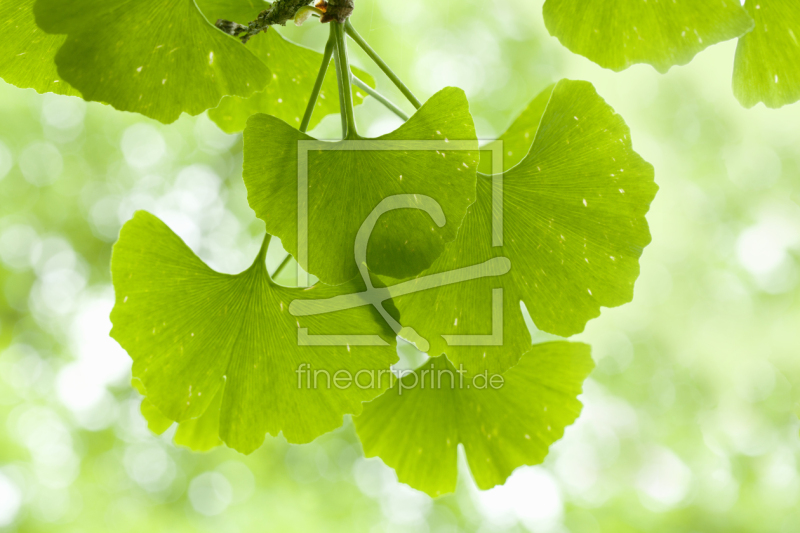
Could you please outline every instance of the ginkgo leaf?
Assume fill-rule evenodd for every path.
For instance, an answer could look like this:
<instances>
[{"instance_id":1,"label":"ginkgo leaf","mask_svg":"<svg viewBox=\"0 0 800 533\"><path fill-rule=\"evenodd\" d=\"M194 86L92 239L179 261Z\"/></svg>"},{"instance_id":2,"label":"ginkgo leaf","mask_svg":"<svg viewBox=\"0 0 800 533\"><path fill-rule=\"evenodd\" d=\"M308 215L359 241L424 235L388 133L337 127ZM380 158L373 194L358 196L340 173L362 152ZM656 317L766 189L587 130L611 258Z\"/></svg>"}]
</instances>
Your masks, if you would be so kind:
<instances>
[{"instance_id":1,"label":"ginkgo leaf","mask_svg":"<svg viewBox=\"0 0 800 533\"><path fill-rule=\"evenodd\" d=\"M479 155L474 126L463 90L447 87L435 95L396 131L375 139L322 143L269 115L252 116L244 133L244 180L247 187L249 204L266 224L268 232L279 237L284 247L310 272L326 283L342 283L359 274L353 252L356 235L367 218L382 201L394 195L415 194L421 206L425 198L432 198L441 208L447 223L438 227L427 212L420 209L399 209L383 214L372 234L367 252L367 262L373 271L397 278L412 276L428 266L455 236L468 206L474 201L477 162ZM307 169L307 203L302 205L308 216L306 245L308 249L307 259L298 254L298 193L301 167ZM299 147L303 141L311 142L303 167L298 166Z\"/></svg>"},{"instance_id":2,"label":"ginkgo leaf","mask_svg":"<svg viewBox=\"0 0 800 533\"><path fill-rule=\"evenodd\" d=\"M296 44L282 37L274 27L250 40L247 45L248 49L270 68L273 80L264 90L246 98L232 96L224 98L218 107L209 110L208 117L227 133L236 133L245 129L248 117L260 113L272 115L296 127L300 125L324 55L318 52ZM197 0L198 6L211 22L220 19L232 20L243 24L256 19L258 14L268 6L262 0ZM338 85L334 69L329 68L308 127L312 129L328 114L339 113ZM353 74L372 87L376 86L374 79L364 71L353 67ZM357 90L353 92L354 105L361 104L366 96Z\"/></svg>"},{"instance_id":3,"label":"ginkgo leaf","mask_svg":"<svg viewBox=\"0 0 800 533\"><path fill-rule=\"evenodd\" d=\"M172 441L177 445L184 446L198 452L208 451L222 444L219 434L219 418L221 394L218 394L205 413L198 418L186 420L179 423ZM148 429L159 436L166 431L175 423L162 414L146 397L146 390L139 379L134 378L131 383L144 397L140 406L140 411L147 422Z\"/></svg>"},{"instance_id":4,"label":"ginkgo leaf","mask_svg":"<svg viewBox=\"0 0 800 533\"><path fill-rule=\"evenodd\" d=\"M711 45L738 37L752 29L754 23L737 0L620 0L613 2L601 0L546 0L543 10L544 20L549 33L557 38L568 49L587 58L605 68L621 71L637 63L648 63L663 73L675 65L686 65L698 53Z\"/></svg>"},{"instance_id":5,"label":"ginkgo leaf","mask_svg":"<svg viewBox=\"0 0 800 533\"><path fill-rule=\"evenodd\" d=\"M0 58L0 77L7 82L21 88L32 88L40 93L50 92L61 94L79 96L80 94L61 79L58 74L55 63L55 55L66 39L64 36L46 34L36 24L33 12L33 7L36 0L19 0L0 2L0 49L4 50Z\"/></svg>"},{"instance_id":6,"label":"ginkgo leaf","mask_svg":"<svg viewBox=\"0 0 800 533\"><path fill-rule=\"evenodd\" d=\"M443 356L429 360L414 372L403 377L385 394L365 405L363 413L353 419L366 457L379 457L389 466L395 469L399 480L434 497L455 491L457 477L457 447L463 445L469 467L477 486L484 490L503 483L517 467L542 463L547 454L549 446L563 436L564 429L576 420L583 406L577 398L582 390L582 384L593 368L589 347L579 343L555 342L534 345L518 364L503 375L464 377Z\"/></svg>"},{"instance_id":7,"label":"ginkgo leaf","mask_svg":"<svg viewBox=\"0 0 800 533\"><path fill-rule=\"evenodd\" d=\"M173 122L184 112L194 116L218 105L224 95L248 96L263 89L271 79L269 69L241 43L213 27L198 10L193 0L74 0L67 2L56 0L37 0L34 10L37 24L48 33L68 36L55 57L59 75L87 100L108 103L118 110L137 112L165 123Z\"/></svg>"},{"instance_id":8,"label":"ginkgo leaf","mask_svg":"<svg viewBox=\"0 0 800 533\"><path fill-rule=\"evenodd\" d=\"M743 6L756 22L754 30L741 38L737 46L733 82L734 94L743 106L750 108L760 102L771 108L777 108L800 100L800 6L795 0L748 0Z\"/></svg>"},{"instance_id":9,"label":"ginkgo leaf","mask_svg":"<svg viewBox=\"0 0 800 533\"><path fill-rule=\"evenodd\" d=\"M653 182L653 168L633 151L627 125L587 82L564 80L544 92L550 96L545 109L538 105L541 95L525 112L531 116L518 119L514 125L541 123L529 140L533 144L522 162L506 171L502 179L502 205L493 194L493 178L479 173L476 202L469 209L456 239L432 265L412 282L405 282L403 293L393 299L404 326L412 327L430 343L430 355L445 353L456 366L463 363L470 372L502 372L516 363L532 342L519 305L522 300L538 329L565 337L581 332L587 321L600 315L600 307L619 306L632 300L634 283L639 273L638 259L651 238L645 216L658 187ZM510 272L482 270L482 278L459 282L462 269L482 264L494 258L506 258L510 263ZM494 241L502 233L502 246ZM440 280L430 288L432 276Z\"/></svg>"},{"instance_id":10,"label":"ginkgo leaf","mask_svg":"<svg viewBox=\"0 0 800 533\"><path fill-rule=\"evenodd\" d=\"M111 334L133 359L133 376L141 381L150 402L167 418L182 424L201 417L219 400L218 422L208 418L208 424L218 423L220 438L230 447L247 454L259 447L267 434L282 433L289 442L304 443L341 425L344 415L361 412L361 403L381 393L389 384L378 379L371 387L333 387L329 378L317 388L301 386L302 368L333 375L339 370L355 376L360 370L388 369L397 359L394 333L371 306L297 319L289 314L289 305L296 299L329 298L346 292L359 292L359 287L351 283L337 288L319 286L306 290L276 286L269 277L264 262L265 246L253 266L239 275L220 274L210 269L165 225L150 213L139 212L123 228L112 257L112 271L116 300L111 316L113 327ZM370 335L381 345L299 345L300 327L315 335ZM197 428L197 435L206 435L202 428Z\"/></svg>"}]
</instances>

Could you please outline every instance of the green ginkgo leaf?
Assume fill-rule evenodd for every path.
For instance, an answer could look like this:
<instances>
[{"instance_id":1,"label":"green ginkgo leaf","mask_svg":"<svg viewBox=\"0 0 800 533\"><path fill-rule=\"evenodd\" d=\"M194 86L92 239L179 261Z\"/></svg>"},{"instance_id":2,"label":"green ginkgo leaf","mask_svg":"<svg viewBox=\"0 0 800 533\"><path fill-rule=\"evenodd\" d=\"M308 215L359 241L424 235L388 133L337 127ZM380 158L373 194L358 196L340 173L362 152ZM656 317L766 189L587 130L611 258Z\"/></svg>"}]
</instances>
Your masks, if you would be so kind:
<instances>
[{"instance_id":1,"label":"green ginkgo leaf","mask_svg":"<svg viewBox=\"0 0 800 533\"><path fill-rule=\"evenodd\" d=\"M356 235L367 218L385 199L398 195L415 195L420 207L430 198L441 207L446 223L440 226L423 209L399 209L383 214L371 235L366 257L370 268L375 272L398 278L413 276L428 266L442 251L446 243L454 239L468 206L474 201L477 163L479 155L474 126L463 90L447 87L435 95L396 131L375 139L325 143L318 141L276 118L264 114L252 116L244 133L244 180L247 187L249 204L266 224L268 232L279 237L283 245L308 272L331 284L343 283L358 274L354 253ZM307 239L298 240L298 203L302 204L301 218L307 212ZM299 189L307 192L307 202L298 201ZM298 253L298 241L307 248L307 257ZM305 155L302 168L298 164L298 153ZM308 152L298 152L301 146L307 146ZM302 187L301 175L308 182Z\"/></svg>"},{"instance_id":2,"label":"green ginkgo leaf","mask_svg":"<svg viewBox=\"0 0 800 533\"><path fill-rule=\"evenodd\" d=\"M563 436L565 427L573 423L583 407L577 397L582 392L582 384L593 368L589 347L578 343L556 342L536 345L522 358L519 364L504 374L475 378L462 377L444 356L429 360L414 372L403 377L385 394L365 405L363 413L354 420L366 457L379 457L397 472L399 480L434 497L455 491L457 478L457 447L462 443L473 478L480 489L488 489L504 482L517 467L542 463L550 445Z\"/></svg>"},{"instance_id":3,"label":"green ginkgo leaf","mask_svg":"<svg viewBox=\"0 0 800 533\"><path fill-rule=\"evenodd\" d=\"M544 20L549 33L557 38L568 49L587 58L605 68L621 71L637 63L648 63L663 73L675 65L686 65L699 52L711 45L738 37L752 29L754 23L737 0L620 0L613 2L602 0L546 0L543 10Z\"/></svg>"},{"instance_id":4,"label":"green ginkgo leaf","mask_svg":"<svg viewBox=\"0 0 800 533\"><path fill-rule=\"evenodd\" d=\"M67 2L56 0L37 0L34 10L37 24L48 33L68 36L55 57L59 75L87 100L108 103L118 110L137 112L165 123L172 123L184 112L195 116L218 105L223 96L234 95L246 97L265 88L271 79L270 70L241 43L213 27L198 10L193 0L74 0Z\"/></svg>"},{"instance_id":5,"label":"green ginkgo leaf","mask_svg":"<svg viewBox=\"0 0 800 533\"><path fill-rule=\"evenodd\" d=\"M297 128L300 124L324 56L318 52L296 44L282 37L274 27L268 31L250 40L247 45L248 49L270 68L273 80L264 90L246 98L232 96L224 98L218 107L208 111L209 118L228 134L243 131L250 116L259 113L272 115ZM258 14L268 6L260 0L247 0L240 2L233 0L198 0L199 9L213 22L218 19L232 20L244 24L257 18ZM334 69L329 69L319 95L308 129L312 129L327 115L339 112L338 86ZM363 70L352 68L353 74L372 87L376 86L374 79ZM362 103L365 97L359 90L353 93L354 105Z\"/></svg>"},{"instance_id":6,"label":"green ginkgo leaf","mask_svg":"<svg viewBox=\"0 0 800 533\"><path fill-rule=\"evenodd\" d=\"M79 93L60 78L55 65L55 55L66 39L65 36L49 35L40 29L36 24L33 12L33 7L36 0L19 0L0 2L0 49L4 50L0 58L0 77L7 82L21 88L31 88L40 93L51 92L59 94L79 96Z\"/></svg>"},{"instance_id":7,"label":"green ginkgo leaf","mask_svg":"<svg viewBox=\"0 0 800 533\"><path fill-rule=\"evenodd\" d=\"M600 315L600 307L619 306L632 300L634 283L639 274L638 258L651 239L645 215L657 190L653 180L653 168L633 151L627 125L587 82L564 80L544 92L548 104L541 106L541 94L511 128L528 141L531 150L518 165L506 171L502 179L502 205L493 191L493 178L479 173L476 203L471 206L456 239L432 265L412 282L404 282L403 294L393 299L403 324L429 340L431 356L445 353L455 365L463 364L469 372L502 372L516 363L532 342L519 305L522 300L538 329L565 337L581 332L587 321ZM477 279L461 282L463 269L498 262L500 257L509 262L511 271L485 268ZM519 150L516 139L509 144Z\"/></svg>"},{"instance_id":8,"label":"green ginkgo leaf","mask_svg":"<svg viewBox=\"0 0 800 533\"><path fill-rule=\"evenodd\" d=\"M219 423L220 401L223 396L218 394L205 413L198 418L186 420L179 423L172 441L177 445L187 447L194 451L201 452L208 451L222 444L219 434ZM147 398L144 386L139 379L134 378L131 383L144 397L140 406L140 411L147 422L149 430L160 436L175 423L164 415Z\"/></svg>"},{"instance_id":9,"label":"green ginkgo leaf","mask_svg":"<svg viewBox=\"0 0 800 533\"><path fill-rule=\"evenodd\" d=\"M800 100L800 6L795 0L748 0L743 6L756 22L754 30L740 39L736 52L733 82L734 94L744 107L750 108L760 102L771 108L777 108Z\"/></svg>"},{"instance_id":10,"label":"green ginkgo leaf","mask_svg":"<svg viewBox=\"0 0 800 533\"><path fill-rule=\"evenodd\" d=\"M394 333L371 306L297 319L289 313L289 305L296 299L329 298L340 294L360 292L358 285L349 284L336 288L321 286L303 290L278 286L271 281L264 264L265 245L252 267L238 275L224 275L209 269L165 224L149 213L139 212L123 228L111 260L116 300L111 317L113 328L111 334L133 359L133 376L140 380L152 405L168 419L183 424L218 409L218 421L214 416L198 422L185 438L197 440L208 437L208 427L218 423L218 438L241 453L250 453L261 445L266 433L277 435L280 431L290 443L305 443L341 425L344 415L361 412L361 402L372 399L390 385L378 379L371 387L335 387L328 378L316 388L300 385L301 369L333 375L340 370L354 376L361 370L388 369L397 359ZM377 345L299 345L301 331L314 335L371 335Z\"/></svg>"}]
</instances>

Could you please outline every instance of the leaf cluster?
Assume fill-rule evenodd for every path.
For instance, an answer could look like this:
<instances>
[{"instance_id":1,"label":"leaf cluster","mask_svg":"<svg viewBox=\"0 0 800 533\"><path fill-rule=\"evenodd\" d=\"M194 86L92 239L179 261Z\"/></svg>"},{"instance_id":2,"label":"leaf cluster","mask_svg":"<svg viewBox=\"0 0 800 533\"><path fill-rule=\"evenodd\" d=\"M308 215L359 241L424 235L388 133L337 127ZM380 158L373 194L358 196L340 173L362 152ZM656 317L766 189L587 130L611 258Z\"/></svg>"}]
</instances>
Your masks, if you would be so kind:
<instances>
[{"instance_id":1,"label":"leaf cluster","mask_svg":"<svg viewBox=\"0 0 800 533\"><path fill-rule=\"evenodd\" d=\"M621 71L637 63L648 63L664 74L673 66L688 64L697 53L714 44L738 37L734 63L733 82L734 95L744 107L750 108L760 102L771 108L778 108L800 100L800 10L795 0L747 0L741 4L738 0L692 0L654 1L626 0L612 3L601 0L547 0L543 9L545 23L550 33L572 52L582 55L605 68Z\"/></svg>"},{"instance_id":2,"label":"leaf cluster","mask_svg":"<svg viewBox=\"0 0 800 533\"><path fill-rule=\"evenodd\" d=\"M651 238L645 217L656 192L653 168L634 152L628 126L587 82L562 80L538 94L498 140L481 150L465 92L449 86L421 103L346 20L353 2L329 2L330 37L323 54L293 44L273 29L243 44L208 21L238 19L284 24L283 9L304 7L309 2L277 2L270 8L258 0L75 0L25 0L0 7L6 27L0 34L0 76L18 86L82 97L170 124L182 114L207 113L227 133L244 131L243 177L250 207L266 226L265 242L250 268L235 276L209 269L158 217L140 211L122 229L111 263L115 295L112 335L133 359L133 384L145 398L140 410L157 434L176 424L175 442L201 452L222 444L250 454L270 435L282 434L290 443L306 443L342 424L345 415L352 415L366 454L380 456L405 482L435 497L455 489L457 449L461 443L479 488L501 484L517 466L541 463L551 445L580 414L579 393L592 367L588 346L564 341L532 345L522 306L540 330L566 338L580 332L602 309L631 301L640 257ZM369 94L407 120L398 130L373 140L359 135L353 109ZM348 64L347 36L361 46L417 110L411 117L376 91L372 76ZM265 255L274 235L304 271L321 280L310 288L281 287L266 270ZM386 371L369 387L302 387L303 367L326 374ZM503 378L503 388L425 387L427 371L462 372L468 377L491 373ZM399 380L388 370L397 362L397 335L427 348L431 360ZM353 255L363 223L385 199L406 198L408 203L377 218L361 260ZM305 133L325 115L338 112L342 118L343 141L325 143ZM351 304L322 314L293 314L293 303L322 307L343 299ZM307 216L308 250L299 240L303 209ZM389 295L378 304L366 298L371 289ZM370 337L371 343L337 342L354 335ZM303 174L308 182L301 197L297 176ZM310 332L325 342L300 342ZM478 272L478 277L460 279L463 271ZM300 146L314 146L303 161ZM431 143L436 149L420 149L419 142Z\"/></svg>"}]
</instances>

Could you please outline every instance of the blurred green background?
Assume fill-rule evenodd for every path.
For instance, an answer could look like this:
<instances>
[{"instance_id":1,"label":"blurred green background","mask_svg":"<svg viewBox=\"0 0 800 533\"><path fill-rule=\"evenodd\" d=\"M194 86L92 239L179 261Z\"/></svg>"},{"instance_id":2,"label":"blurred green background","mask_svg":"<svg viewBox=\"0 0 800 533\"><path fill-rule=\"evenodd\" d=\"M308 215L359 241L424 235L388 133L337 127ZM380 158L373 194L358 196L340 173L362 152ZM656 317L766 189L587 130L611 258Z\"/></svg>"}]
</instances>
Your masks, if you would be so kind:
<instances>
[{"instance_id":1,"label":"blurred green background","mask_svg":"<svg viewBox=\"0 0 800 533\"><path fill-rule=\"evenodd\" d=\"M566 51L543 28L540 0L358 1L353 23L422 99L451 84L466 90L481 138L492 140L543 87L563 77L589 80L630 125L635 150L655 166L660 191L649 215L654 242L644 252L634 303L604 313L575 339L592 344L597 367L585 387L583 415L553 447L545 465L518 469L504 486L480 493L466 474L460 477L457 494L434 500L397 482L393 472L376 459L365 460L350 424L303 447L268 437L265 446L248 458L226 448L196 455L150 433L139 412L139 395L130 387L130 359L107 335L113 298L109 275L110 249L122 224L138 209L148 209L166 221L212 267L233 274L249 264L258 249L262 227L248 207L241 178L242 136L227 136L205 117L183 118L171 126L75 99L0 86L0 530L31 532L156 531L341 531L727 532L800 532L800 427L798 416L800 373L800 103L776 111L741 108L731 94L734 41L717 45L663 76L642 65L616 75ZM375 136L395 128L399 120L371 100L356 110L361 129ZM321 50L328 33L315 22L281 30L286 36ZM380 89L401 104L402 98L354 46L354 62L375 74ZM339 134L339 117L328 117L313 134L331 139ZM269 251L273 267L284 257L278 248ZM404 345L406 360L420 359Z\"/></svg>"}]
</instances>

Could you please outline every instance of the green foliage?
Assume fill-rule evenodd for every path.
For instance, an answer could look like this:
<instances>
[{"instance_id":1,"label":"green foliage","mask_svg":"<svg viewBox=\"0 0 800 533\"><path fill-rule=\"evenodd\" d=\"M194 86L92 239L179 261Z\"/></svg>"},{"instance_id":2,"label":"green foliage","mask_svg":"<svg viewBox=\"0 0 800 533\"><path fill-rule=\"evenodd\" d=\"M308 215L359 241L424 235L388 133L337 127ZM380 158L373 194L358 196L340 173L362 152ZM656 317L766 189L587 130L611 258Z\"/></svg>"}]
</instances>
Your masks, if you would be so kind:
<instances>
[{"instance_id":1,"label":"green foliage","mask_svg":"<svg viewBox=\"0 0 800 533\"><path fill-rule=\"evenodd\" d=\"M733 82L734 94L744 107L750 108L760 102L771 108L778 108L800 100L800 11L793 0L746 0L743 7L738 0L704 1L685 0L655 1L626 0L625 5L594 0L547 0L543 9L545 22L550 33L570 50L586 57L603 67L621 71L636 63L649 63L663 74L674 65L684 65L707 46L738 37Z\"/></svg>"},{"instance_id":2,"label":"green foliage","mask_svg":"<svg viewBox=\"0 0 800 533\"><path fill-rule=\"evenodd\" d=\"M111 335L133 359L133 385L143 397L140 409L151 431L160 435L176 424L173 443L204 452L223 444L247 455L261 446L267 434L284 436L289 443L306 443L342 425L345 414L360 415L363 403L373 401L356 423L367 455L380 455L409 484L434 496L452 491L456 482L456 448L462 443L479 488L502 484L516 467L539 463L581 411L577 396L592 366L588 346L563 342L532 346L521 303L541 330L566 337L580 332L603 308L630 302L643 248L651 241L645 216L656 191L652 168L633 151L627 126L586 82L563 80L543 91L501 136L504 174L492 176L492 160L481 160L475 127L464 90L448 86L423 104L348 22L353 2L329 2L324 11L295 0L271 6L259 0L36 0L2 6L0 75L19 86L77 96L168 123L204 112L226 133L244 132L243 175L250 206L268 231L254 264L236 276L215 272L157 217L140 210L122 229L110 263L115 293ZM627 12L550 0L544 10L548 25L568 46L617 70L647 60L661 70L686 62L706 45L743 34L753 22L733 0L707 5L629 3ZM433 342L431 368L475 376L487 370L506 381L501 389L416 387L400 396L411 375L389 392L398 334L426 349L418 333ZM288 22L300 6L331 26L324 54L296 45L268 26ZM266 255L272 234L319 283L309 289L278 286L266 270ZM369 94L405 121L397 130L372 140L359 136L354 109ZM350 67L346 36L358 44L417 110L411 118L377 90L370 74ZM333 112L342 115L342 142L321 142L305 132ZM338 386L335 375L359 376L362 371L381 372L368 386ZM312 300L322 313L295 317L290 308L296 300ZM345 335L371 335L374 345L331 342ZM380 204L399 195L406 202L376 216ZM463 283L456 269L474 269L482 277ZM367 244L358 239L367 221L375 222ZM331 302L357 302L359 307L331 309ZM326 345L303 341L309 333L328 340ZM392 293L396 279L413 292ZM423 291L432 278L446 283ZM388 295L378 303L370 298L377 292ZM467 335L473 341L449 342Z\"/></svg>"},{"instance_id":3,"label":"green foliage","mask_svg":"<svg viewBox=\"0 0 800 533\"><path fill-rule=\"evenodd\" d=\"M652 167L632 150L628 127L596 93L590 83L563 80L537 97L503 137L513 139L506 154L526 153L518 148L526 134L530 149L523 161L505 173L503 180L503 246L492 246L493 199L492 178L479 174L477 202L470 207L457 238L422 276L440 273L453 278L456 269L481 263L493 257L507 257L511 262L511 272L499 277L489 277L401 296L394 299L403 321L432 342L431 355L446 354L454 364L463 363L470 372L504 372L530 347L530 337L518 303L523 301L538 329L566 337L582 331L587 321L599 315L600 306L615 307L632 300L634 282L639 274L638 259L651 237L644 217L656 192ZM504 288L503 345L447 346L441 335L475 335L491 333L492 315L492 289Z\"/></svg>"},{"instance_id":4,"label":"green foliage","mask_svg":"<svg viewBox=\"0 0 800 533\"><path fill-rule=\"evenodd\" d=\"M711 45L741 36L753 27L753 23L737 0L655 0L651 1L631 0L608 2L601 0L547 0L543 9L545 23L551 35L558 37L561 43L573 52L584 56L605 68L621 71L637 63L648 63L664 74L674 65L686 65L698 53Z\"/></svg>"},{"instance_id":5,"label":"green foliage","mask_svg":"<svg viewBox=\"0 0 800 533\"><path fill-rule=\"evenodd\" d=\"M308 97L311 93L315 80L315 75L322 61L322 54L295 44L285 39L276 31L272 30L248 43L248 48L269 67L272 73L272 81L264 90L246 98L233 96L224 98L218 107L209 110L208 116L222 129L228 133L234 133L244 130L250 116L261 113L271 115L295 127L299 127L305 110ZM335 72L329 69L315 106L315 111L308 129L313 129L325 115L339 112L338 89ZM357 68L352 68L353 74L373 88L375 84L374 79L367 73ZM354 105L361 104L366 96L360 92L354 91Z\"/></svg>"},{"instance_id":6,"label":"green foliage","mask_svg":"<svg viewBox=\"0 0 800 533\"><path fill-rule=\"evenodd\" d=\"M53 58L66 39L64 36L48 35L36 26L33 10L35 0L20 0L18 1L6 1L0 4L0 67L0 77L7 82L22 88L32 88L41 93L49 92L76 96L80 94L60 78Z\"/></svg>"},{"instance_id":7,"label":"green foliage","mask_svg":"<svg viewBox=\"0 0 800 533\"><path fill-rule=\"evenodd\" d=\"M448 222L440 229L427 214L417 209L404 209L386 213L372 234L366 259L372 271L398 278L412 276L429 266L456 235L467 208L475 199L476 170L479 156L474 127L465 95L460 89L447 88L434 95L411 119L396 130L356 149L356 144L366 141L348 141L308 153L308 263L301 266L324 282L338 285L359 274L353 256L355 237L364 220L383 199L396 194L428 195L440 204ZM269 115L254 115L244 133L244 180L248 190L248 201L258 217L265 221L269 233L280 238L285 248L297 258L298 180L298 142L316 140ZM404 141L429 141L470 141L471 151L418 150L412 153L404 146Z\"/></svg>"},{"instance_id":8,"label":"green foliage","mask_svg":"<svg viewBox=\"0 0 800 533\"><path fill-rule=\"evenodd\" d=\"M734 94L744 107L750 108L759 102L764 102L767 107L778 108L800 100L800 8L795 1L787 0L748 0L744 7L755 21L755 29L740 39L737 47L733 82Z\"/></svg>"},{"instance_id":9,"label":"green foliage","mask_svg":"<svg viewBox=\"0 0 800 533\"><path fill-rule=\"evenodd\" d=\"M167 419L181 423L204 416L219 395L219 436L228 446L249 454L261 445L267 432L276 436L280 431L291 442L307 442L341 425L344 414L361 412L361 403L381 393L381 387L339 389L335 387L299 388L297 369L302 362L317 370L328 370L331 375L342 369L354 374L361 369L386 368L396 360L394 333L381 322L372 308L361 307L322 318L313 316L300 321L289 315L289 304L296 298L327 298L343 292L358 292L353 284L335 288L321 286L310 290L285 288L274 284L267 273L262 252L250 269L236 276L220 274L210 269L168 228L154 216L141 211L123 228L111 262L116 301L112 317L112 335L134 359L133 376L142 382L149 400ZM305 327L317 334L377 334L385 339L386 345L373 347L355 346L298 346L298 327Z\"/></svg>"},{"instance_id":10,"label":"green foliage","mask_svg":"<svg viewBox=\"0 0 800 533\"><path fill-rule=\"evenodd\" d=\"M302 447L288 444L283 437L267 438L259 452L245 457L220 443L221 394L216 394L201 416L176 422L127 386L126 356L105 338L109 299L108 258L120 226L138 207L164 214L197 253L226 272L239 272L262 226L244 200L239 136L223 136L207 120L184 117L169 127L104 106L0 86L0 419L0 529L29 532L106 531L121 524L132 531L194 531L206 524L245 532L261 529L266 515L271 529L291 531L449 530L648 531L727 531L785 533L797 522L797 394L799 329L797 172L798 106L780 113L744 112L731 98L716 98L708 78L714 58L710 56L665 77L646 67L626 71L623 83L604 83L602 94L631 124L636 150L656 165L664 191L647 220L657 239L642 258L634 305L604 312L578 339L592 345L597 367L579 399L588 407L541 467L516 470L506 487L479 494L467 469L485 486L502 481L515 465L539 462L550 440L538 441L536 450L514 446L521 428L536 428L540 394L527 385L504 404L509 410L488 418L486 428L513 429L501 442L472 428L457 493L434 501L398 483L378 459L365 460L351 423ZM614 77L547 45L537 14L542 2L511 0L478 21L488 3L472 0L395 5L360 0L354 21L375 48L412 67L412 80L426 88L440 87L443 73L484 72L469 82L470 111L481 131L500 131L554 72L587 79ZM471 411L461 420L443 413L468 391L430 391L426 389L380 395L357 421L368 450L396 466L401 478L436 495L456 484L451 450L438 454L458 423L473 424ZM547 335L526 329L512 277L519 269L530 282L544 250L524 245L509 262L513 272L487 282L475 281L431 291L430 305L412 322L411 305L395 316L441 343L441 334L492 332L492 288L505 289L504 353L489 345L485 363L499 370L513 363L505 351L522 353ZM41 79L45 90L60 90L53 58L66 36L38 32L28 4L2 3L2 76L22 86ZM433 264L456 257L455 248L466 242L463 265L493 257L488 216L480 229L470 220L488 208L488 177L479 176L479 187L457 235ZM551 88L536 98L504 135L504 168L524 165L546 109L557 103ZM278 117L292 126L309 95L319 56L302 68L302 85L278 89L280 77L250 99L274 90L293 113ZM271 40L294 50L280 35L302 43L318 42L320 28L312 18L302 30L274 28L247 43L250 53ZM767 23L760 54L766 70L793 47L768 48L773 29L792 20L791 15ZM244 23L261 7L252 0L218 0L217 9ZM523 212L547 213L551 200L529 201L530 188L505 195ZM338 106L336 94L323 87L326 99L311 97L312 125ZM557 310L572 288L565 274L545 277L566 291L534 298ZM386 126L375 102L357 117L364 132ZM575 375L569 394L552 402L575 407L581 376ZM445 347L448 357L469 363L469 347ZM274 238L267 265L276 266L283 257ZM290 267L271 277L287 285L295 280ZM172 287L150 269L133 264L158 285ZM508 382L538 348L502 375ZM170 439L150 436L138 411L139 403L152 429ZM441 356L420 367L420 374L433 365L456 366ZM492 162L484 150L478 171L489 175ZM270 397L246 408L271 413ZM330 119L312 136L332 138ZM29 33L25 29L14 7L27 8ZM396 297L395 304L414 302L425 294ZM559 379L539 367L542 385ZM616 274L597 268L604 281L620 281ZM30 36L45 50L37 63ZM217 449L201 457L171 444L198 450ZM472 315L462 307L483 299ZM211 167L200 173L181 170L200 165ZM151 154L146 169L134 158ZM580 190L559 189L565 200ZM578 171L559 183L575 184ZM248 101L226 96L225 104ZM448 49L468 57L446 56Z\"/></svg>"},{"instance_id":11,"label":"green foliage","mask_svg":"<svg viewBox=\"0 0 800 533\"><path fill-rule=\"evenodd\" d=\"M193 0L77 0L70 2L55 0L38 0L34 8L37 22L46 33L68 36L55 58L59 74L87 100L107 103L120 110L137 112L165 123L174 122L183 111L194 116L216 106L224 96L231 95L246 97L264 88L270 80L270 70L239 42L212 27L197 9Z\"/></svg>"},{"instance_id":12,"label":"green foliage","mask_svg":"<svg viewBox=\"0 0 800 533\"><path fill-rule=\"evenodd\" d=\"M377 457L396 470L399 480L434 497L454 491L456 486L458 444L463 445L472 475L479 489L488 489L504 482L516 467L541 463L547 454L549 446L563 435L564 428L574 422L582 407L577 397L581 392L582 384L593 367L588 346L575 343L556 342L534 345L517 365L503 376L503 386L495 388L500 381L487 383L483 380L461 379L457 371L444 356L432 359L396 383L392 390L366 405L362 414L354 420L366 457Z\"/></svg>"},{"instance_id":13,"label":"green foliage","mask_svg":"<svg viewBox=\"0 0 800 533\"><path fill-rule=\"evenodd\" d=\"M271 70L272 81L265 89L247 98L232 96L223 98L219 106L209 111L209 117L224 131L231 133L243 131L250 116L259 113L272 115L295 127L299 127L315 80L315 75L322 61L322 54L291 42L281 36L276 30L272 29L265 34L249 41L247 48ZM239 3L228 0L198 0L198 6L211 23L221 18L244 23L255 19L268 5L260 0L249 0ZM335 72L329 70L315 106L315 111L308 129L313 129L325 115L339 112L338 86ZM369 85L375 87L374 79L364 71L354 68L353 74ZM365 96L357 91L354 96L354 105L362 103Z\"/></svg>"}]
</instances>

